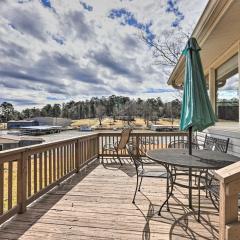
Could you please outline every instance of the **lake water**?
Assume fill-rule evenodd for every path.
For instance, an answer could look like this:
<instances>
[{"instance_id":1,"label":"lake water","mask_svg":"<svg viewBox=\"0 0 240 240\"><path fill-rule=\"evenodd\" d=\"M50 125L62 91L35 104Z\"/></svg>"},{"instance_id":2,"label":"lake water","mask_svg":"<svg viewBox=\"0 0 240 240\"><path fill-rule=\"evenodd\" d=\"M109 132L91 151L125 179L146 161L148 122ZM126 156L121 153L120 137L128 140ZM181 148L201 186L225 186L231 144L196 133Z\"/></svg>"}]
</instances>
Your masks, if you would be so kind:
<instances>
[{"instance_id":1,"label":"lake water","mask_svg":"<svg viewBox=\"0 0 240 240\"><path fill-rule=\"evenodd\" d=\"M70 131L65 131L58 133L45 135L37 136L44 139L46 143L47 142L51 142L65 139L69 139L69 138L82 136L87 135L94 133L95 132L81 132L77 130L68 130Z\"/></svg>"},{"instance_id":2,"label":"lake water","mask_svg":"<svg viewBox=\"0 0 240 240\"><path fill-rule=\"evenodd\" d=\"M87 135L94 133L95 132L81 132L77 130L69 130L67 131L63 131L59 133L54 134L42 135L36 137L41 138L42 138L46 141L44 142L51 142L60 140L64 139L68 139L72 137L77 137ZM3 135L7 135L5 134L11 133L11 131L3 130L1 131L0 132L0 136ZM14 136L14 132L16 132L17 131L12 131Z\"/></svg>"}]
</instances>

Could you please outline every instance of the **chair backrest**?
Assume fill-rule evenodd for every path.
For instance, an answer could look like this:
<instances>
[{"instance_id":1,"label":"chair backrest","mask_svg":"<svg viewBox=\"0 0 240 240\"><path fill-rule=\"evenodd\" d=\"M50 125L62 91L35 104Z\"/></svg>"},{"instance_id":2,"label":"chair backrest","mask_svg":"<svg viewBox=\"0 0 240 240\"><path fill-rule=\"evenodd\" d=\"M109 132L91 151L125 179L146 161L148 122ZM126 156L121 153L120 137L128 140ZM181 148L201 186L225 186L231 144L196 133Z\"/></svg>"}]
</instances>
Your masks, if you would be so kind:
<instances>
[{"instance_id":1,"label":"chair backrest","mask_svg":"<svg viewBox=\"0 0 240 240\"><path fill-rule=\"evenodd\" d=\"M174 141L173 141L168 144L168 148L189 148L189 142L186 140L176 140ZM192 143L192 148L195 149L199 149L199 147L197 143L193 142Z\"/></svg>"},{"instance_id":2,"label":"chair backrest","mask_svg":"<svg viewBox=\"0 0 240 240\"><path fill-rule=\"evenodd\" d=\"M206 133L204 144L204 149L208 149L209 150L222 152L227 153L229 142L230 139L229 138L225 139L222 139L209 136Z\"/></svg>"},{"instance_id":3,"label":"chair backrest","mask_svg":"<svg viewBox=\"0 0 240 240\"><path fill-rule=\"evenodd\" d=\"M143 167L142 157L141 159L140 151L138 146L134 144L127 144L126 147L127 150L130 158L134 163L135 167L138 168L141 164Z\"/></svg>"},{"instance_id":4,"label":"chair backrest","mask_svg":"<svg viewBox=\"0 0 240 240\"><path fill-rule=\"evenodd\" d=\"M120 140L117 146L117 149L120 150L124 149L126 148L126 144L128 143L132 129L133 128L124 128L122 131Z\"/></svg>"}]
</instances>

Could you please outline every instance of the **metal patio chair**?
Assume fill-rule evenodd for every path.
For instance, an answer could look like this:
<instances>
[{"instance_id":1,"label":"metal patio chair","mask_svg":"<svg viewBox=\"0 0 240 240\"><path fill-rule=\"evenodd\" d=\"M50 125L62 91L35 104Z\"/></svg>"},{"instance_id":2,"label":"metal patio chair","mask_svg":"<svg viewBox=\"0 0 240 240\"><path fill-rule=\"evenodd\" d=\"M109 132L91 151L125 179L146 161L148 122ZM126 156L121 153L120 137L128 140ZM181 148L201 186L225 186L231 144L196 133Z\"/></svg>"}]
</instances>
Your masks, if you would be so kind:
<instances>
[{"instance_id":1,"label":"metal patio chair","mask_svg":"<svg viewBox=\"0 0 240 240\"><path fill-rule=\"evenodd\" d=\"M135 200L137 191L140 191L141 186L143 178L145 177L148 178L162 178L166 179L167 178L167 174L166 170L159 169L159 166L156 170L148 169L147 170L146 165L142 159L142 154L143 154L144 157L144 153L142 153L141 152L141 148L140 150L139 146L132 144L127 144L127 149L129 156L133 162L135 167L137 179L135 191L133 198L132 203L135 203ZM141 178L140 181L139 183L139 178Z\"/></svg>"},{"instance_id":2,"label":"metal patio chair","mask_svg":"<svg viewBox=\"0 0 240 240\"><path fill-rule=\"evenodd\" d=\"M172 141L168 144L168 148L189 148L189 142L186 140L179 140L181 139ZM175 181L177 176L189 175L188 174L189 169L187 168L179 167L175 167L171 169L172 172L176 172L172 175L174 176L174 181ZM199 149L199 146L195 140L192 143L192 149ZM195 179L195 184L196 182L196 177ZM193 175L198 175L196 174L195 174ZM197 171L196 169L195 172Z\"/></svg>"},{"instance_id":3,"label":"metal patio chair","mask_svg":"<svg viewBox=\"0 0 240 240\"><path fill-rule=\"evenodd\" d=\"M205 149L227 153L229 142L230 139L229 138L225 139L222 139L209 136L206 134L203 147Z\"/></svg>"},{"instance_id":4,"label":"metal patio chair","mask_svg":"<svg viewBox=\"0 0 240 240\"><path fill-rule=\"evenodd\" d=\"M120 151L126 148L126 144L129 142L131 131L132 133L132 128L124 128L121 133L121 135L120 140L114 143L111 143L103 145L102 150L102 164L103 162L103 156L104 152L113 152L111 153L116 154L116 156L118 159L121 165L122 165L122 162L119 156L119 151ZM114 159L114 154L113 157Z\"/></svg>"},{"instance_id":5,"label":"metal patio chair","mask_svg":"<svg viewBox=\"0 0 240 240\"><path fill-rule=\"evenodd\" d=\"M210 170L212 171L207 171L205 174L205 176L202 180L201 178L201 182L204 186L206 191L206 197L208 197L208 194L215 208L218 210L219 200L219 182L214 176L214 170ZM229 144L229 138L225 139L222 139L209 136L206 133L204 144L203 146L204 148L205 149L227 153L228 148Z\"/></svg>"},{"instance_id":6,"label":"metal patio chair","mask_svg":"<svg viewBox=\"0 0 240 240\"><path fill-rule=\"evenodd\" d=\"M209 193L210 198L212 202L216 209L218 209L219 193L219 182L214 176L214 171L208 171L206 174L205 182L206 194ZM204 144L204 149L206 149L214 151L218 151L222 152L227 153L229 142L230 139L228 138L226 139L222 139L209 136L206 133Z\"/></svg>"}]
</instances>

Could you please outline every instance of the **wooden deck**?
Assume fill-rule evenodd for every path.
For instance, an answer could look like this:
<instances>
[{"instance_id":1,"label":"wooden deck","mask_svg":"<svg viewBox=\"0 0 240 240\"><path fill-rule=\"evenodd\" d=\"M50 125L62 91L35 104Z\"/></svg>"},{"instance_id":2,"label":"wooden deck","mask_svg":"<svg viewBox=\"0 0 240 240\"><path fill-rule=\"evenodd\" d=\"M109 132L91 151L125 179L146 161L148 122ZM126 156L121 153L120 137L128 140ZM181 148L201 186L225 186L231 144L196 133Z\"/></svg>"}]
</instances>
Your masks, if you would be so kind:
<instances>
[{"instance_id":1,"label":"wooden deck","mask_svg":"<svg viewBox=\"0 0 240 240\"><path fill-rule=\"evenodd\" d=\"M88 239L123 239L127 240L142 239L212 239L218 239L218 232L214 229L218 229L218 217L210 202L203 194L202 199L202 216L201 223L198 223L193 214L183 205L187 203L187 196L186 191L180 188L175 188L174 195L170 200L170 212L167 212L165 207L161 216L156 215L160 205L165 199L165 188L166 180L160 179L144 179L141 192L137 192L136 205L132 204L132 197L134 192L136 179L135 170L132 164L126 159L124 164L121 168L110 160L105 160L105 165L100 165L96 162L88 166L80 172L57 187L32 204L24 214L18 215L3 225L0 229L0 239L25 239L29 240L34 239L79 239L83 240ZM197 203L196 196L193 204Z\"/></svg>"}]
</instances>

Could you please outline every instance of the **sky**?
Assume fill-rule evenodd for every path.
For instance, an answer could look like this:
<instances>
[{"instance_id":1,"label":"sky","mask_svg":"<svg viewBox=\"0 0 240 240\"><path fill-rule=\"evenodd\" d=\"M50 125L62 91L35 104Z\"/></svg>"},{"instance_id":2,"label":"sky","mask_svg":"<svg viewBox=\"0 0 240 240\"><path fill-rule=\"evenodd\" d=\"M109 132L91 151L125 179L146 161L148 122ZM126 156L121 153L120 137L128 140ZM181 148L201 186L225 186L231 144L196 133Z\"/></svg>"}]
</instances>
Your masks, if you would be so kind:
<instances>
[{"instance_id":1,"label":"sky","mask_svg":"<svg viewBox=\"0 0 240 240\"><path fill-rule=\"evenodd\" d=\"M235 98L239 99L239 75L238 73L228 78L224 86L218 89L218 100L223 100L221 99L229 100L233 98Z\"/></svg>"},{"instance_id":2,"label":"sky","mask_svg":"<svg viewBox=\"0 0 240 240\"><path fill-rule=\"evenodd\" d=\"M168 101L176 96L176 92L166 84L169 74L169 68L154 64L151 47L140 40L139 36L141 31L146 35L149 41L153 41L164 35L168 31L180 29L185 32L191 32L196 24L208 0L81 0L0 0L0 102L7 101L12 103L18 109L29 107L40 107L48 103L60 103L72 100L78 101L94 97L109 96L114 94L136 98L161 97L163 101Z\"/></svg>"}]
</instances>

